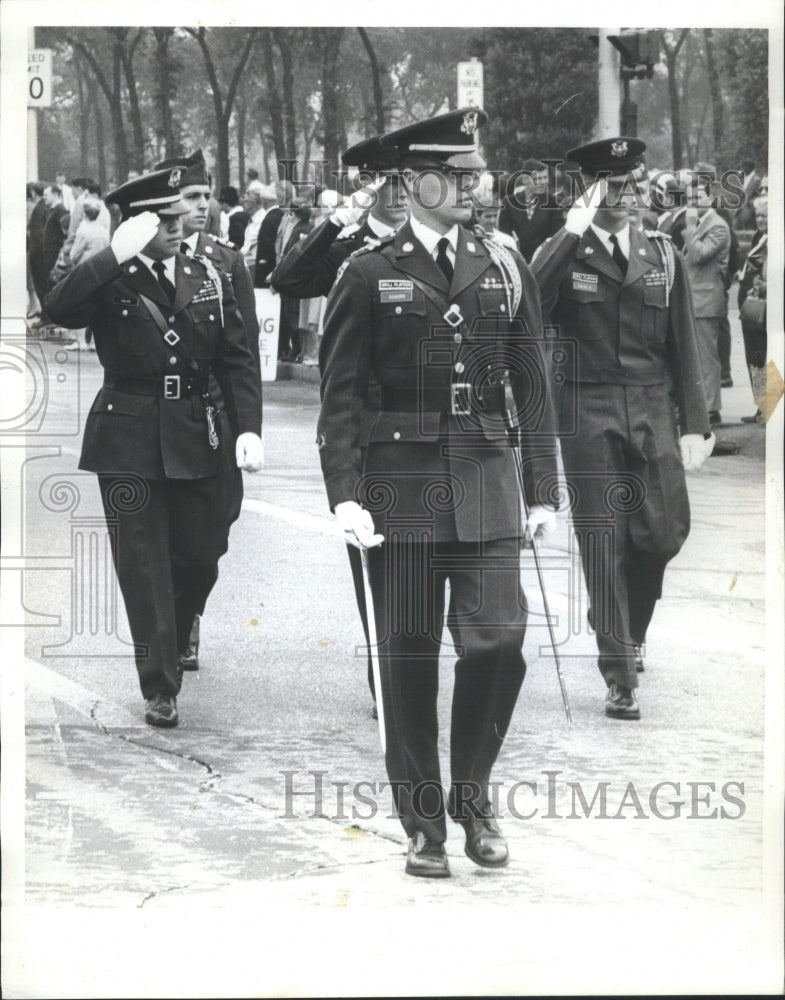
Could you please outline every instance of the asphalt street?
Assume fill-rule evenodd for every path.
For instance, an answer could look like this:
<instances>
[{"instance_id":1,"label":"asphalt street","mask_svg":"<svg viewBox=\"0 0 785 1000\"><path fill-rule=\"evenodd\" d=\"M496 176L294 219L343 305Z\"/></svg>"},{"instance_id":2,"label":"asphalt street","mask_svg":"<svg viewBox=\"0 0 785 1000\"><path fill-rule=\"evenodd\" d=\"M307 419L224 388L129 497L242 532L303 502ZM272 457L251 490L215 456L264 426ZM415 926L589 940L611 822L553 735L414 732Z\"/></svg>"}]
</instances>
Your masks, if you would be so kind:
<instances>
[{"instance_id":1,"label":"asphalt street","mask_svg":"<svg viewBox=\"0 0 785 1000\"><path fill-rule=\"evenodd\" d=\"M16 669L5 745L19 731L24 745L12 748L21 773L7 780L4 812L16 806L20 827L4 843L6 996L144 996L405 995L409 993L766 992L781 985L779 809L763 792L780 786L780 759L764 759L767 643L778 639L766 601L765 427L739 423L752 406L734 315L734 388L723 390L723 438L739 444L739 454L713 458L688 478L693 522L688 542L669 568L649 637L637 724L606 719L580 573L566 513L542 554L573 726L567 725L531 559L525 556L524 583L531 610L526 642L527 676L497 769L499 811L513 860L503 872L478 869L464 855L460 829L451 829L447 846L453 878L435 883L404 877L405 836L392 811L365 675L365 656L346 553L327 508L315 444L318 392L313 373L287 365L279 382L265 385L265 470L245 477L245 502L202 624L201 669L183 679L179 728L164 732L146 727L124 613L111 568L95 476L76 470L81 428L102 376L95 354L64 352L57 341L27 343L35 432L4 447L4 519L19 517L19 538L6 543L6 625L18 625L7 645ZM453 656L444 650L439 701L446 770ZM770 664L768 700L780 692L781 664Z\"/></svg>"}]
</instances>

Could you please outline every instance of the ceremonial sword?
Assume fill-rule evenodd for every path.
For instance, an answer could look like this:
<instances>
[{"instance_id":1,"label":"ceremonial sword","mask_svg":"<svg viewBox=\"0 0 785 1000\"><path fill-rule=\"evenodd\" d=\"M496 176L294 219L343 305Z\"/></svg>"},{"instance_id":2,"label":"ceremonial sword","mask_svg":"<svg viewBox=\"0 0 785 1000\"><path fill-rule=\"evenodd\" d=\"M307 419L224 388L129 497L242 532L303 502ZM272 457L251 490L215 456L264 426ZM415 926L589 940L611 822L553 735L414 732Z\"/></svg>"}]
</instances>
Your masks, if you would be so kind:
<instances>
[{"instance_id":1,"label":"ceremonial sword","mask_svg":"<svg viewBox=\"0 0 785 1000\"><path fill-rule=\"evenodd\" d=\"M539 557L538 543L532 531L531 536L531 546L553 652L557 676L568 724L573 725L566 689L561 671L554 630ZM507 406L504 411L504 421L514 458L518 488L525 519L528 521L530 511L526 498L522 461L520 450L520 433L513 418L513 411L510 405L511 387L506 380L505 391Z\"/></svg>"}]
</instances>

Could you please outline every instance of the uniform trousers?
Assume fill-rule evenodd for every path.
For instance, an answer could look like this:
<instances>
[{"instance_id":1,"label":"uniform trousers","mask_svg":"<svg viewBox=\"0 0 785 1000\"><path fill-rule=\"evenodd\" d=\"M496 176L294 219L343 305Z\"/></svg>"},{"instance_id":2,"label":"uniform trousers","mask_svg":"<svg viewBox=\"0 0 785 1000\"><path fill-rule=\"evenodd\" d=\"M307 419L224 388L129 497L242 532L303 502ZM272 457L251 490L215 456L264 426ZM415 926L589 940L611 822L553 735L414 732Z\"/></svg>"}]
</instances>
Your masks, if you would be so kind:
<instances>
[{"instance_id":1,"label":"uniform trousers","mask_svg":"<svg viewBox=\"0 0 785 1000\"><path fill-rule=\"evenodd\" d=\"M696 335L707 406L710 414L721 410L721 389L722 367L720 359L719 346L723 317L716 317L696 317L695 322Z\"/></svg>"},{"instance_id":2,"label":"uniform trousers","mask_svg":"<svg viewBox=\"0 0 785 1000\"><path fill-rule=\"evenodd\" d=\"M145 700L159 694L177 696L183 678L177 664L178 653L186 648L195 613L202 614L209 594L218 577L218 561L228 548L229 528L238 515L243 492L236 487L240 469L235 469L236 475L225 474L202 479L182 480L171 479L153 480L130 475L99 474L99 484L108 527L115 530L114 563L129 622L142 694Z\"/></svg>"},{"instance_id":3,"label":"uniform trousers","mask_svg":"<svg viewBox=\"0 0 785 1000\"><path fill-rule=\"evenodd\" d=\"M666 385L640 386L582 383L568 383L559 399L560 443L572 510L573 526L577 537L590 604L589 623L595 631L599 655L598 666L606 682L631 688L638 685L633 646L643 645L657 599L661 597L664 572L668 561L679 551L689 531L689 506L673 406Z\"/></svg>"},{"instance_id":4,"label":"uniform trousers","mask_svg":"<svg viewBox=\"0 0 785 1000\"><path fill-rule=\"evenodd\" d=\"M369 550L369 565L379 646L387 740L386 766L397 811L408 837L420 830L438 844L446 839L445 804L438 751L437 701L439 682L439 655L445 615L445 587L450 584L450 607L447 619L459 659L455 667L450 739L451 789L450 811L454 819L487 806L490 774L506 734L526 669L522 649L528 611L520 584L520 542L516 539L470 542L411 541L389 537L382 547Z\"/></svg>"}]
</instances>

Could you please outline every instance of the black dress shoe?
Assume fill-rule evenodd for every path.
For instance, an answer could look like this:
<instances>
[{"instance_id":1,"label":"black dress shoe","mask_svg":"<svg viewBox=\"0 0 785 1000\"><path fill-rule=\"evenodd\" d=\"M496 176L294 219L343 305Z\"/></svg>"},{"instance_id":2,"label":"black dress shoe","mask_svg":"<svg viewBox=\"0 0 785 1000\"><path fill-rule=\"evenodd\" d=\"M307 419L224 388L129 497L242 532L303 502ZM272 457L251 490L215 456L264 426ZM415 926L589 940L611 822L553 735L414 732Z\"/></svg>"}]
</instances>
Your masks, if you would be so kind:
<instances>
[{"instance_id":1,"label":"black dress shoe","mask_svg":"<svg viewBox=\"0 0 785 1000\"><path fill-rule=\"evenodd\" d=\"M733 380L731 376L723 376L721 379L721 388L728 388L733 387Z\"/></svg>"},{"instance_id":2,"label":"black dress shoe","mask_svg":"<svg viewBox=\"0 0 785 1000\"><path fill-rule=\"evenodd\" d=\"M148 725L167 728L176 727L179 721L177 712L176 701L174 697L160 693L145 701L145 721Z\"/></svg>"},{"instance_id":3,"label":"black dress shoe","mask_svg":"<svg viewBox=\"0 0 785 1000\"><path fill-rule=\"evenodd\" d=\"M759 424L763 422L762 412L758 409L754 415L748 416L742 416L740 420L744 423L757 423Z\"/></svg>"},{"instance_id":4,"label":"black dress shoe","mask_svg":"<svg viewBox=\"0 0 785 1000\"><path fill-rule=\"evenodd\" d=\"M464 828L466 840L465 845L465 853L473 862L482 867L497 868L507 866L509 859L509 852L506 840L501 833L497 822L488 807L482 816L471 816L467 819L457 820Z\"/></svg>"},{"instance_id":5,"label":"black dress shoe","mask_svg":"<svg viewBox=\"0 0 785 1000\"><path fill-rule=\"evenodd\" d=\"M645 665L643 657L642 646L640 645L634 645L633 647L635 668L636 667L636 672L641 673L645 672Z\"/></svg>"},{"instance_id":6,"label":"black dress shoe","mask_svg":"<svg viewBox=\"0 0 785 1000\"><path fill-rule=\"evenodd\" d=\"M417 831L409 841L405 872L410 875L431 878L443 878L451 875L444 845L435 843L421 831Z\"/></svg>"},{"instance_id":7,"label":"black dress shoe","mask_svg":"<svg viewBox=\"0 0 785 1000\"><path fill-rule=\"evenodd\" d=\"M611 682L606 698L605 711L606 716L613 718L636 720L640 719L640 710L635 695L634 690Z\"/></svg>"},{"instance_id":8,"label":"black dress shoe","mask_svg":"<svg viewBox=\"0 0 785 1000\"><path fill-rule=\"evenodd\" d=\"M194 619L189 637L188 644L185 650L179 654L177 663L181 670L196 671L199 669L198 651L199 647L200 621L200 614L195 614Z\"/></svg>"}]
</instances>

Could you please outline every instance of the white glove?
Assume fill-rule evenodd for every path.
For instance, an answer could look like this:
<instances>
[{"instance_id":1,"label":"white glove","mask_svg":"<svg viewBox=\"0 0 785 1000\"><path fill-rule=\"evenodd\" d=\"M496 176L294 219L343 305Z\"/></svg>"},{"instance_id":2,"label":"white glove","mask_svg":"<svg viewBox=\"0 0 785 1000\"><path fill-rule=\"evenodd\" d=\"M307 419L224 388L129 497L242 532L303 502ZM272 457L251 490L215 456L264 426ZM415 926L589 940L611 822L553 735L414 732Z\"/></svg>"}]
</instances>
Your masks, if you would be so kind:
<instances>
[{"instance_id":1,"label":"white glove","mask_svg":"<svg viewBox=\"0 0 785 1000\"><path fill-rule=\"evenodd\" d=\"M711 454L716 442L716 436L712 433L708 439L704 439L702 434L685 434L679 440L683 465L685 471L697 471Z\"/></svg>"},{"instance_id":2,"label":"white glove","mask_svg":"<svg viewBox=\"0 0 785 1000\"><path fill-rule=\"evenodd\" d=\"M524 548L532 548L532 538L539 540L552 533L556 528L557 523L556 512L552 509L539 506L532 506L525 526L524 539Z\"/></svg>"},{"instance_id":3,"label":"white glove","mask_svg":"<svg viewBox=\"0 0 785 1000\"><path fill-rule=\"evenodd\" d=\"M253 432L244 432L237 437L236 444L236 463L237 467L249 472L257 472L264 466L264 447L261 438Z\"/></svg>"},{"instance_id":4,"label":"white glove","mask_svg":"<svg viewBox=\"0 0 785 1000\"><path fill-rule=\"evenodd\" d=\"M117 228L111 239L111 248L119 265L132 258L144 249L157 233L159 224L159 217L154 212L144 212L121 223Z\"/></svg>"},{"instance_id":5,"label":"white glove","mask_svg":"<svg viewBox=\"0 0 785 1000\"><path fill-rule=\"evenodd\" d=\"M600 179L591 184L584 195L578 198L569 210L565 220L564 227L568 232L579 236L583 234L592 222L598 208L605 197L607 185L605 179Z\"/></svg>"},{"instance_id":6,"label":"white glove","mask_svg":"<svg viewBox=\"0 0 785 1000\"><path fill-rule=\"evenodd\" d=\"M356 501L346 501L336 504L334 510L337 522L344 532L350 544L357 544L361 547L368 548L382 544L384 536L380 534L375 534L373 520L370 512L364 509Z\"/></svg>"},{"instance_id":7,"label":"white glove","mask_svg":"<svg viewBox=\"0 0 785 1000\"><path fill-rule=\"evenodd\" d=\"M347 204L338 208L332 215L332 220L339 223L344 227L355 223L362 219L376 203L378 199L378 192L385 182L386 178L382 176L354 193L349 199Z\"/></svg>"}]
</instances>

